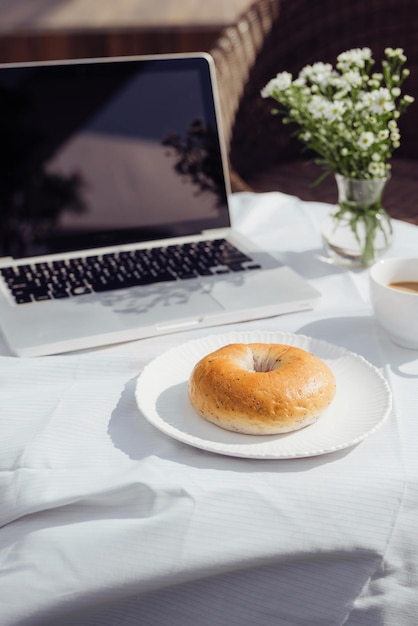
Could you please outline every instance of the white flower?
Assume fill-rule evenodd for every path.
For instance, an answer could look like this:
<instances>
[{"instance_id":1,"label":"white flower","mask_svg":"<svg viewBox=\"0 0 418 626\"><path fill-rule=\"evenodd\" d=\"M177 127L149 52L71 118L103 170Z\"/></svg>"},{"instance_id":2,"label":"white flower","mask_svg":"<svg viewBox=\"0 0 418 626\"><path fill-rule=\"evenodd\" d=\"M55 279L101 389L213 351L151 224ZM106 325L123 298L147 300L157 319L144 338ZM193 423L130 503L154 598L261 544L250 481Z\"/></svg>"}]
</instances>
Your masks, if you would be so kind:
<instances>
[{"instance_id":1,"label":"white flower","mask_svg":"<svg viewBox=\"0 0 418 626\"><path fill-rule=\"evenodd\" d=\"M260 93L263 98L267 98L271 96L273 91L273 83L274 79L271 79L263 88Z\"/></svg>"},{"instance_id":2,"label":"white flower","mask_svg":"<svg viewBox=\"0 0 418 626\"><path fill-rule=\"evenodd\" d=\"M277 74L275 78L271 79L263 89L262 88L261 94L263 98L269 97L276 91L284 91L289 88L292 83L292 74L288 72L283 72L278 74Z\"/></svg>"},{"instance_id":3,"label":"white flower","mask_svg":"<svg viewBox=\"0 0 418 626\"><path fill-rule=\"evenodd\" d=\"M360 99L355 102L354 107L355 111L359 113L360 115L365 111L367 112L369 109L369 105L368 101L366 97L360 95Z\"/></svg>"},{"instance_id":4,"label":"white flower","mask_svg":"<svg viewBox=\"0 0 418 626\"><path fill-rule=\"evenodd\" d=\"M378 81L374 79L369 79L367 85L373 89L378 89L380 85L380 81Z\"/></svg>"},{"instance_id":5,"label":"white flower","mask_svg":"<svg viewBox=\"0 0 418 626\"><path fill-rule=\"evenodd\" d=\"M308 111L312 116L315 119L323 118L328 107L328 102L325 97L318 95L313 95L311 101L307 107Z\"/></svg>"},{"instance_id":6,"label":"white flower","mask_svg":"<svg viewBox=\"0 0 418 626\"><path fill-rule=\"evenodd\" d=\"M363 81L363 79L361 75L358 70L350 70L346 72L345 72L342 78L344 83L349 86L352 87L357 88L361 86Z\"/></svg>"},{"instance_id":7,"label":"white flower","mask_svg":"<svg viewBox=\"0 0 418 626\"><path fill-rule=\"evenodd\" d=\"M334 121L341 120L344 113L346 109L346 105L343 101L335 100L332 102L327 104L324 108L323 112L323 116L330 121Z\"/></svg>"},{"instance_id":8,"label":"white flower","mask_svg":"<svg viewBox=\"0 0 418 626\"><path fill-rule=\"evenodd\" d=\"M382 88L375 90L370 93L370 108L374 113L379 114L387 113L394 110L395 106L390 92L387 88Z\"/></svg>"},{"instance_id":9,"label":"white flower","mask_svg":"<svg viewBox=\"0 0 418 626\"><path fill-rule=\"evenodd\" d=\"M296 87L304 87L306 84L306 80L301 77L297 77L293 82L293 85Z\"/></svg>"},{"instance_id":10,"label":"white flower","mask_svg":"<svg viewBox=\"0 0 418 626\"><path fill-rule=\"evenodd\" d=\"M365 150L369 148L375 141L375 137L373 133L369 131L364 131L366 132L362 132L358 140L357 144L361 149Z\"/></svg>"},{"instance_id":11,"label":"white flower","mask_svg":"<svg viewBox=\"0 0 418 626\"><path fill-rule=\"evenodd\" d=\"M312 65L309 65L302 69L299 74L299 78L303 80L307 80L315 84L325 86L329 83L331 78L333 74L333 70L332 65L327 63L318 62Z\"/></svg>"},{"instance_id":12,"label":"white flower","mask_svg":"<svg viewBox=\"0 0 418 626\"><path fill-rule=\"evenodd\" d=\"M398 48L394 49L389 47L385 49L385 55L389 58L394 58L394 59L398 58L402 62L406 61L406 57L402 48Z\"/></svg>"},{"instance_id":13,"label":"white flower","mask_svg":"<svg viewBox=\"0 0 418 626\"><path fill-rule=\"evenodd\" d=\"M381 141L385 141L389 136L389 130L387 129L383 129L378 132L378 140Z\"/></svg>"},{"instance_id":14,"label":"white flower","mask_svg":"<svg viewBox=\"0 0 418 626\"><path fill-rule=\"evenodd\" d=\"M369 163L368 168L368 172L374 177L383 177L385 173L385 171L384 164L381 162L377 162L373 161Z\"/></svg>"},{"instance_id":15,"label":"white flower","mask_svg":"<svg viewBox=\"0 0 418 626\"><path fill-rule=\"evenodd\" d=\"M365 65L365 61L371 58L371 50L368 48L355 48L342 53L337 57L337 67L342 68L340 69L349 68L351 65L362 69Z\"/></svg>"}]
</instances>

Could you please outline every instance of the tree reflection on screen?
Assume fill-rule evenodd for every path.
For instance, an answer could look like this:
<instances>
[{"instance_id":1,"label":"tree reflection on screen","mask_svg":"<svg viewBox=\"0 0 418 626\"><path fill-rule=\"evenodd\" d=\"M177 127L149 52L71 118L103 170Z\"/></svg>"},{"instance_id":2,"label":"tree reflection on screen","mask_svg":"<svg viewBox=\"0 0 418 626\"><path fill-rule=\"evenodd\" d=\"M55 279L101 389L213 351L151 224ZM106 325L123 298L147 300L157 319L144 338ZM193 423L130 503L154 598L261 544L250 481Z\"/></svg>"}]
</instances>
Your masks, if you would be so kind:
<instances>
[{"instance_id":1,"label":"tree reflection on screen","mask_svg":"<svg viewBox=\"0 0 418 626\"><path fill-rule=\"evenodd\" d=\"M163 140L163 144L173 149L178 158L175 165L175 170L182 176L189 180L196 187L196 193L211 192L217 197L217 207L225 203L225 190L224 177L218 141L216 132L211 127L205 127L201 119L196 119L190 124L185 138L177 133L171 133Z\"/></svg>"}]
</instances>

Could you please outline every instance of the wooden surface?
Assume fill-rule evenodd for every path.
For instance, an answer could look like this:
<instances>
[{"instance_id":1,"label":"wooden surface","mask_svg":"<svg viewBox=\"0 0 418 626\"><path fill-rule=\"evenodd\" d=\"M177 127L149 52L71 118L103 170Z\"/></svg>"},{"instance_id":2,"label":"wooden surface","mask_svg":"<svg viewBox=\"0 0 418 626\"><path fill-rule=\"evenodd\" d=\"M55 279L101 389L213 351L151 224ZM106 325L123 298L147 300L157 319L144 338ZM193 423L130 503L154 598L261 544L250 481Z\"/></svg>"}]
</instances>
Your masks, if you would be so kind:
<instances>
[{"instance_id":1,"label":"wooden surface","mask_svg":"<svg viewBox=\"0 0 418 626\"><path fill-rule=\"evenodd\" d=\"M71 29L128 27L181 28L190 26L202 28L227 25L235 20L250 4L252 0L0 0L0 32L23 30L44 30Z\"/></svg>"},{"instance_id":2,"label":"wooden surface","mask_svg":"<svg viewBox=\"0 0 418 626\"><path fill-rule=\"evenodd\" d=\"M0 62L5 62L138 54L208 50L223 27L235 22L242 13L252 4L252 0L0 0Z\"/></svg>"}]
</instances>

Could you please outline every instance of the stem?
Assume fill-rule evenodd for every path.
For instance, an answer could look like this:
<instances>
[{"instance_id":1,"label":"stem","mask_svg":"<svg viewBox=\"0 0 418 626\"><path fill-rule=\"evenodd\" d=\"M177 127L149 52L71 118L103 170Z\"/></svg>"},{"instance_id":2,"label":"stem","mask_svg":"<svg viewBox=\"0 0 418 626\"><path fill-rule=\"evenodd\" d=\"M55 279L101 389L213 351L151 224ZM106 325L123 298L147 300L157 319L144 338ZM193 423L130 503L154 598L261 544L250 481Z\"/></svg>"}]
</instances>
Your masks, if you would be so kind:
<instances>
[{"instance_id":1,"label":"stem","mask_svg":"<svg viewBox=\"0 0 418 626\"><path fill-rule=\"evenodd\" d=\"M389 219L379 200L366 207L358 204L352 201L346 201L339 204L339 209L335 212L333 216L336 221L347 220L361 250L361 256L363 265L368 266L375 260L376 252L375 247L377 235L380 231L383 235L385 244L389 244L390 236L392 231ZM363 233L362 224L364 227L364 235ZM385 224L389 226L387 230Z\"/></svg>"}]
</instances>

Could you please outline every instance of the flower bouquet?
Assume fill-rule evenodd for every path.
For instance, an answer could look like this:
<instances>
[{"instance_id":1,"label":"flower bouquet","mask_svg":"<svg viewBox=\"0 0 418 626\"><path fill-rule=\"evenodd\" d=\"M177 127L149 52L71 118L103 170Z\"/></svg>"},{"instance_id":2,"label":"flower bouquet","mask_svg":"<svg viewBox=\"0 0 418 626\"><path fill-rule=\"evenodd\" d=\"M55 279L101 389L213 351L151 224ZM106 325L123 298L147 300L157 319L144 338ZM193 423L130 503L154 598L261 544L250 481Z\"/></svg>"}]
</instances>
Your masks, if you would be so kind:
<instances>
[{"instance_id":1,"label":"flower bouquet","mask_svg":"<svg viewBox=\"0 0 418 626\"><path fill-rule=\"evenodd\" d=\"M402 49L386 48L380 72L374 71L375 62L369 48L347 50L338 56L335 68L330 64L320 62L304 67L295 80L289 72L282 72L268 82L260 94L265 98L271 97L279 104L271 112L281 115L284 123L295 123L297 127L296 134L306 148L314 151L317 156L315 160L324 170L317 183L332 172L336 175L341 200L334 216L335 223L345 222L361 250L361 258L356 261L361 265L368 265L375 260L376 252L376 238L380 233L387 244L392 234L385 229L389 218L382 218L381 191L390 173L392 152L400 146L399 117L414 100L411 96L401 94L401 87L410 72L404 66L407 59Z\"/></svg>"}]
</instances>

